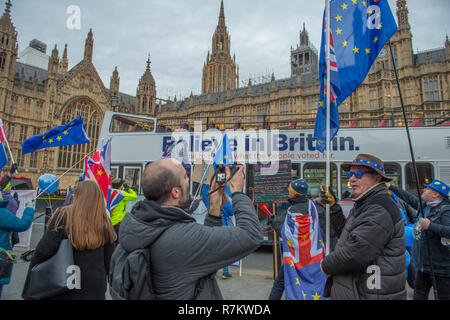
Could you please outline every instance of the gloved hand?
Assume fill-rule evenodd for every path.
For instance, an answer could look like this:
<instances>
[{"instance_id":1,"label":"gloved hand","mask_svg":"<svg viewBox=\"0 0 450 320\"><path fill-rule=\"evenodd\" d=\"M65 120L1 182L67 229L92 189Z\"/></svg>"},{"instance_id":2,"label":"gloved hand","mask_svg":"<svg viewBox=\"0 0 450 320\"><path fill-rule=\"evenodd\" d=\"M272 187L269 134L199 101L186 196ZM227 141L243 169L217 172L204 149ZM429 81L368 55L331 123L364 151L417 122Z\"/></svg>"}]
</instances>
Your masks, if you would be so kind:
<instances>
[{"instance_id":1,"label":"gloved hand","mask_svg":"<svg viewBox=\"0 0 450 320\"><path fill-rule=\"evenodd\" d=\"M126 183L124 183L124 190L126 190L130 189L129 185Z\"/></svg>"},{"instance_id":2,"label":"gloved hand","mask_svg":"<svg viewBox=\"0 0 450 320\"><path fill-rule=\"evenodd\" d=\"M319 192L320 202L324 207L328 204L329 204L331 208L336 202L336 197L332 191L330 187L329 187L327 192L325 192L326 189L324 185L322 185Z\"/></svg>"},{"instance_id":3,"label":"gloved hand","mask_svg":"<svg viewBox=\"0 0 450 320\"><path fill-rule=\"evenodd\" d=\"M13 174L17 171L18 167L19 166L15 163L14 162L11 166L10 171L8 171L12 174Z\"/></svg>"}]
</instances>

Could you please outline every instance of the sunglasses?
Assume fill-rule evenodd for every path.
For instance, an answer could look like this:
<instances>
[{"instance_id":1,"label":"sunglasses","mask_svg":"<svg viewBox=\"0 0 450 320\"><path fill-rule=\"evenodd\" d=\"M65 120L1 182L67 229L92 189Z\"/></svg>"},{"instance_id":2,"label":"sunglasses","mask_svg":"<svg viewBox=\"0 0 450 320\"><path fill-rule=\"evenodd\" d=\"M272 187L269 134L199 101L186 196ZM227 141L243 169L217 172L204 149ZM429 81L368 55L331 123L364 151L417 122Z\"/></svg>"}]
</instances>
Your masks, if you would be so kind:
<instances>
[{"instance_id":1,"label":"sunglasses","mask_svg":"<svg viewBox=\"0 0 450 320\"><path fill-rule=\"evenodd\" d=\"M349 180L354 174L357 179L361 179L362 178L364 174L376 174L375 172L371 171L347 171L346 174Z\"/></svg>"}]
</instances>

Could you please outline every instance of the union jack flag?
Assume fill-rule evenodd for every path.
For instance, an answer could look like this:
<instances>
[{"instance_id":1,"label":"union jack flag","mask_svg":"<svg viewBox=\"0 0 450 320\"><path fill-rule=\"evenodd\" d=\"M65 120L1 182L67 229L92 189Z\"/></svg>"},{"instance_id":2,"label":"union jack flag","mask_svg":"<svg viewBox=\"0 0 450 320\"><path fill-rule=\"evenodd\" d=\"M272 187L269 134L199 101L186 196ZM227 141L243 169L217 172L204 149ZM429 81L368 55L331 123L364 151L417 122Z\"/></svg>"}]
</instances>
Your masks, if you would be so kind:
<instances>
[{"instance_id":1,"label":"union jack flag","mask_svg":"<svg viewBox=\"0 0 450 320\"><path fill-rule=\"evenodd\" d=\"M102 149L94 153L92 157L86 157L84 160L84 180L90 180L96 182L100 187L103 193L108 212L112 212L110 206L111 201L111 137L105 144Z\"/></svg>"},{"instance_id":2,"label":"union jack flag","mask_svg":"<svg viewBox=\"0 0 450 320\"><path fill-rule=\"evenodd\" d=\"M325 255L325 248L322 239L319 222L318 212L313 202L309 200L309 213L292 213L289 208L287 213L285 222L282 231L283 255L285 278L285 294L286 300L319 300L323 295L323 291L326 280L325 276L320 269L320 263L323 259Z\"/></svg>"},{"instance_id":3,"label":"union jack flag","mask_svg":"<svg viewBox=\"0 0 450 320\"><path fill-rule=\"evenodd\" d=\"M110 200L110 206L109 208L111 213L114 209L120 202L125 196L120 190L114 189L111 191Z\"/></svg>"}]
</instances>

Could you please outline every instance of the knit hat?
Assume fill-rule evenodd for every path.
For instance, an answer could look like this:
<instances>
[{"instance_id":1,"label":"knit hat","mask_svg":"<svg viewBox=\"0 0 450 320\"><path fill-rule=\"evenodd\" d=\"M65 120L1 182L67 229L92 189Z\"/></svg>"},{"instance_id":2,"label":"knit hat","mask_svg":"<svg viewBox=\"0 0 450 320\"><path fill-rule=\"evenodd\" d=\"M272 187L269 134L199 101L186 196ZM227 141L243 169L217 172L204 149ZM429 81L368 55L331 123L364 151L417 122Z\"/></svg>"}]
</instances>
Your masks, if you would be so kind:
<instances>
[{"instance_id":1,"label":"knit hat","mask_svg":"<svg viewBox=\"0 0 450 320\"><path fill-rule=\"evenodd\" d=\"M425 187L427 187L437 192L442 195L446 198L449 198L449 194L450 188L448 185L441 181L436 179L430 184L425 184Z\"/></svg>"},{"instance_id":2,"label":"knit hat","mask_svg":"<svg viewBox=\"0 0 450 320\"><path fill-rule=\"evenodd\" d=\"M301 179L296 179L298 180L294 180L290 183L289 188L295 195L306 195L308 192L308 185L306 181L307 180Z\"/></svg>"}]
</instances>

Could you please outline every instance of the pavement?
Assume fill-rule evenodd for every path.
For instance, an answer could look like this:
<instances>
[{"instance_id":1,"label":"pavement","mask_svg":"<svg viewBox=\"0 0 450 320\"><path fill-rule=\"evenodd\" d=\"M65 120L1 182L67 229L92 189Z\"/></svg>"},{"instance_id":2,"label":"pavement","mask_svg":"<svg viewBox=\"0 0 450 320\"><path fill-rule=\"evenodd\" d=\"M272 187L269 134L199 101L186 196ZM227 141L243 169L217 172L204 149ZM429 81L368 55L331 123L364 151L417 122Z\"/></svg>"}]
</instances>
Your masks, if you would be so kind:
<instances>
[{"instance_id":1,"label":"pavement","mask_svg":"<svg viewBox=\"0 0 450 320\"><path fill-rule=\"evenodd\" d=\"M242 260L242 268L236 267L229 267L232 277L228 279L222 279L222 270L217 271L217 281L225 300L267 300L273 284L273 257L271 247L264 246ZM5 285L3 289L2 300L22 300L21 295L29 263L24 261L19 258L13 269L12 280L9 285ZM413 294L413 290L407 286L407 299L412 300ZM27 249L19 248L15 248L15 254L19 257ZM430 299L434 299L432 289L430 295ZM109 292L105 297L110 300Z\"/></svg>"}]
</instances>

